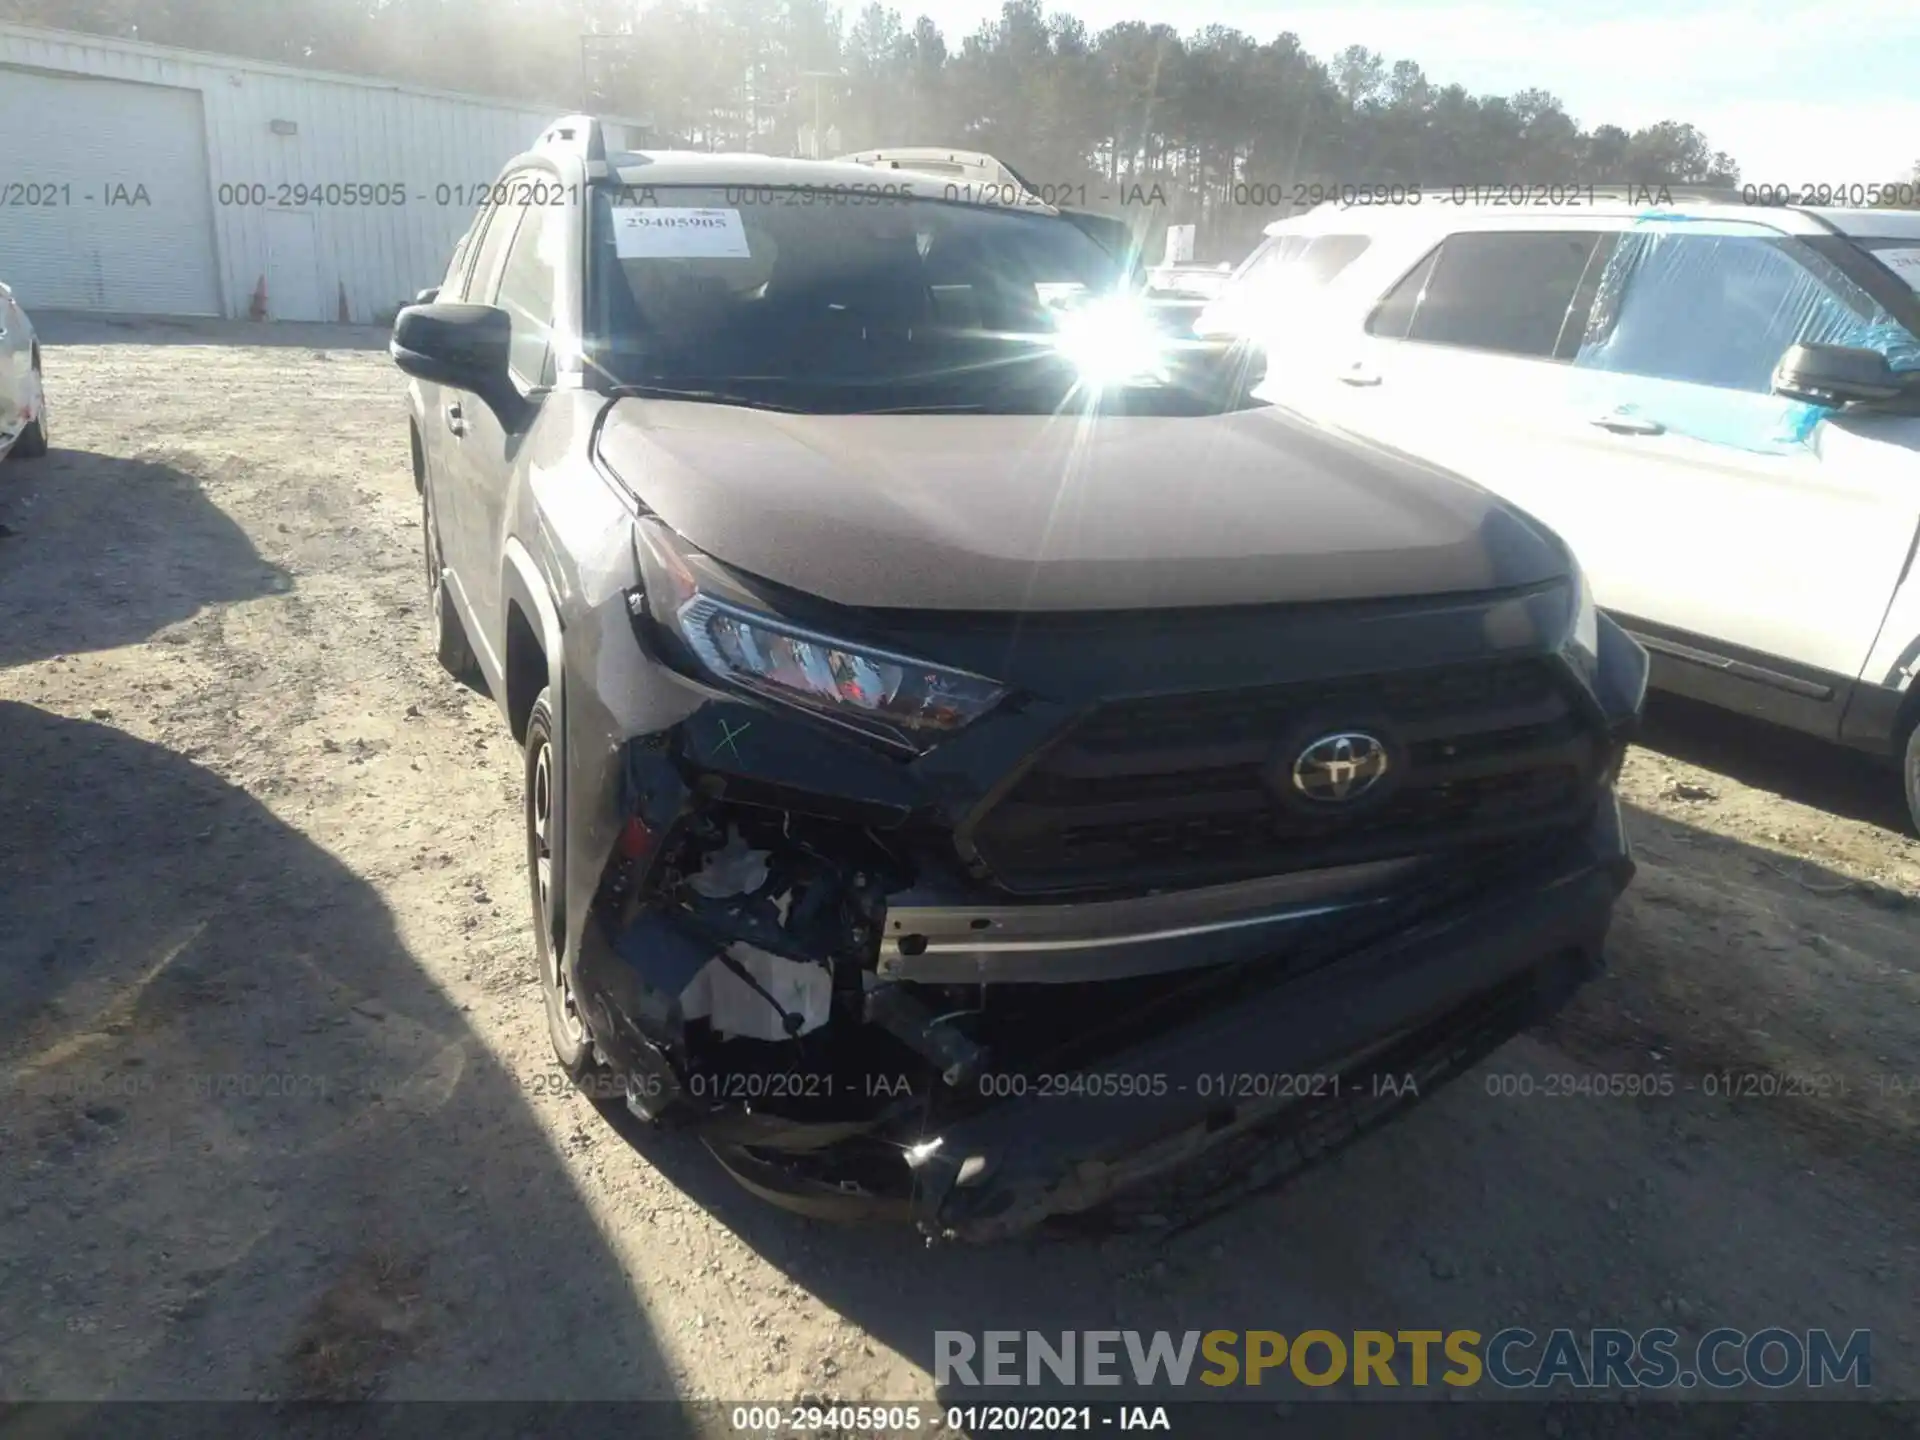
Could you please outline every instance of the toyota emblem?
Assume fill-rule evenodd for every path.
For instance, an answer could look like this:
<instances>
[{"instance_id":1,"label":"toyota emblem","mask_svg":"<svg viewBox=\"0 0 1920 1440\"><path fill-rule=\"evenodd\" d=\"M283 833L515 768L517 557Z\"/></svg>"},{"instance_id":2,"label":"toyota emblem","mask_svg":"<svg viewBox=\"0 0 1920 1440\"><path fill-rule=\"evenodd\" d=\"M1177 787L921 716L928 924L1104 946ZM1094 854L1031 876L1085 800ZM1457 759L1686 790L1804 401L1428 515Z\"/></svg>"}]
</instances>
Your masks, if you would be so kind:
<instances>
[{"instance_id":1,"label":"toyota emblem","mask_svg":"<svg viewBox=\"0 0 1920 1440\"><path fill-rule=\"evenodd\" d=\"M1315 802L1337 804L1355 801L1375 787L1391 767L1387 748L1376 736L1355 731L1329 734L1310 742L1294 761L1291 773L1292 783L1297 793Z\"/></svg>"}]
</instances>

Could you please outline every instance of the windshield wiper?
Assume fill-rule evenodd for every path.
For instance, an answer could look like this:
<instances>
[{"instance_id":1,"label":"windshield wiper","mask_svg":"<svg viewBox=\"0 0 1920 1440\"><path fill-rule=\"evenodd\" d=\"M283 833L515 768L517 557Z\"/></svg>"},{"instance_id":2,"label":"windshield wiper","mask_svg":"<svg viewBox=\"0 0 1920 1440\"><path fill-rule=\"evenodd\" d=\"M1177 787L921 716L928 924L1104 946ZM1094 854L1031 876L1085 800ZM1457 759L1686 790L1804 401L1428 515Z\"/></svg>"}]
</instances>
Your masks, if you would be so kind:
<instances>
[{"instance_id":1,"label":"windshield wiper","mask_svg":"<svg viewBox=\"0 0 1920 1440\"><path fill-rule=\"evenodd\" d=\"M807 413L800 407L783 404L725 389L684 387L641 382L618 384L606 392L618 398L642 398L731 405L792 413Z\"/></svg>"},{"instance_id":2,"label":"windshield wiper","mask_svg":"<svg viewBox=\"0 0 1920 1440\"><path fill-rule=\"evenodd\" d=\"M928 376L846 379L806 376L758 375L720 378L684 386L649 382L616 384L609 392L615 396L740 405L786 413L884 415L956 413L978 413L988 408L984 403L973 401L942 402L931 401L872 406L836 404L826 407L776 402L741 392L744 387L765 386L804 391L843 402L850 392L911 389L915 383L929 383L946 377Z\"/></svg>"}]
</instances>

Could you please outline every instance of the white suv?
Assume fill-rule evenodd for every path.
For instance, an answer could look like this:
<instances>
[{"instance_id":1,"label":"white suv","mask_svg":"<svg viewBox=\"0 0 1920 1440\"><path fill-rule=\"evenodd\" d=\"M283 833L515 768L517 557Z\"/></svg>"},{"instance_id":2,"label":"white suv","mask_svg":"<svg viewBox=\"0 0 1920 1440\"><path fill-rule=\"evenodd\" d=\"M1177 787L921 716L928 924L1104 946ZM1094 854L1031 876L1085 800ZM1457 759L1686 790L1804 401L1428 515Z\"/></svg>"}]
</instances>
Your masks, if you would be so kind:
<instances>
[{"instance_id":1,"label":"white suv","mask_svg":"<svg viewBox=\"0 0 1920 1440\"><path fill-rule=\"evenodd\" d=\"M1275 224L1199 322L1202 332L1244 334L1268 348L1266 398L1464 473L1554 526L1578 554L1599 602L1654 654L1654 684L1902 761L1907 803L1920 827L1920 565L1920 212L1745 206L1732 197L1644 204L1585 191L1551 207L1458 203L1459 191L1414 204L1324 207Z\"/></svg>"},{"instance_id":2,"label":"white suv","mask_svg":"<svg viewBox=\"0 0 1920 1440\"><path fill-rule=\"evenodd\" d=\"M46 404L39 341L33 325L7 285L0 282L0 457L35 458L48 453Z\"/></svg>"}]
</instances>

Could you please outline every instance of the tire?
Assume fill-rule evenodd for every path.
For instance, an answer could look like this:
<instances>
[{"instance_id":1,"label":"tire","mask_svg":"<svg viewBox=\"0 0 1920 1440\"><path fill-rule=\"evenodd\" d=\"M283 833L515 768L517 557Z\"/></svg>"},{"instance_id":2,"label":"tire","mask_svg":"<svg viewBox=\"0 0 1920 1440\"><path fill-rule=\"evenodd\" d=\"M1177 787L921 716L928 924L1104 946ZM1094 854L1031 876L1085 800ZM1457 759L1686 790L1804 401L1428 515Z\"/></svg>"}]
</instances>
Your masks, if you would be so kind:
<instances>
[{"instance_id":1,"label":"tire","mask_svg":"<svg viewBox=\"0 0 1920 1440\"><path fill-rule=\"evenodd\" d=\"M436 634L436 657L443 668L461 683L477 689L483 684L478 662L448 591L441 556L431 483L421 485L424 559L432 618Z\"/></svg>"},{"instance_id":2,"label":"tire","mask_svg":"<svg viewBox=\"0 0 1920 1440\"><path fill-rule=\"evenodd\" d=\"M549 689L543 689L533 704L526 726L524 809L528 874L538 968L551 1045L560 1068L572 1081L581 1081L596 1071L594 1047L560 960L564 943L564 839L554 821L554 790L563 772L561 748L555 734Z\"/></svg>"},{"instance_id":3,"label":"tire","mask_svg":"<svg viewBox=\"0 0 1920 1440\"><path fill-rule=\"evenodd\" d=\"M41 395L41 413L18 434L9 453L12 457L22 459L34 459L43 457L48 453L49 447L46 424L44 390L44 381L41 375L39 359L36 351L32 367Z\"/></svg>"},{"instance_id":4,"label":"tire","mask_svg":"<svg viewBox=\"0 0 1920 1440\"><path fill-rule=\"evenodd\" d=\"M1915 834L1920 834L1920 722L1908 729L1902 762L1905 796L1909 812L1909 822Z\"/></svg>"},{"instance_id":5,"label":"tire","mask_svg":"<svg viewBox=\"0 0 1920 1440\"><path fill-rule=\"evenodd\" d=\"M34 459L43 457L48 453L49 447L45 429L41 420L37 418L25 427L17 437L9 453L13 459Z\"/></svg>"}]
</instances>

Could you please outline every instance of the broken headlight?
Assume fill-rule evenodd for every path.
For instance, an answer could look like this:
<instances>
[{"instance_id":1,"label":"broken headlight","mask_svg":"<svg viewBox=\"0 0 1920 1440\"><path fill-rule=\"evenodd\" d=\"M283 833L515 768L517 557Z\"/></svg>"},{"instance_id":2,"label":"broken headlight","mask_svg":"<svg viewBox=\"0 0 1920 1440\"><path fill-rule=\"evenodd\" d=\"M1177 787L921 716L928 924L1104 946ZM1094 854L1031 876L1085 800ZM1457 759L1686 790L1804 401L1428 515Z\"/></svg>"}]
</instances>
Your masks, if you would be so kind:
<instances>
[{"instance_id":1,"label":"broken headlight","mask_svg":"<svg viewBox=\"0 0 1920 1440\"><path fill-rule=\"evenodd\" d=\"M715 680L809 712L917 754L985 714L1008 694L1005 687L982 677L823 634L714 593L719 584L706 581L695 569L706 559L682 552L665 528L644 520L638 527L650 582L654 618L671 629L700 667Z\"/></svg>"}]
</instances>

